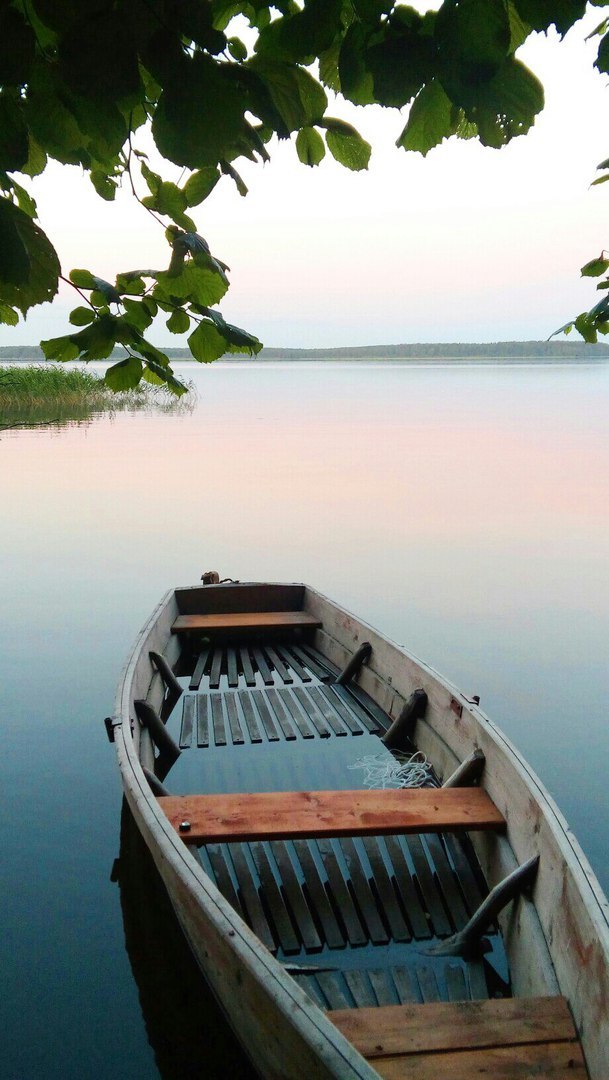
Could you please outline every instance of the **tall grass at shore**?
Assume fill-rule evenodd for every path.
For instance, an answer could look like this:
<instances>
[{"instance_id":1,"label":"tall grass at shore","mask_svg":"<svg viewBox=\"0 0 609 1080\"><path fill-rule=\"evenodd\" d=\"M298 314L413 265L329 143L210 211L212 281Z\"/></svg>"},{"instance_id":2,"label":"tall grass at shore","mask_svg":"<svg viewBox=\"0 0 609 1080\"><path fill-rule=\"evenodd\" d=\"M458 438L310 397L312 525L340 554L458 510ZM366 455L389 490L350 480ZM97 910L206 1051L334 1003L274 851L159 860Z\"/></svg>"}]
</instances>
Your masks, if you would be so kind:
<instances>
[{"instance_id":1,"label":"tall grass at shore","mask_svg":"<svg viewBox=\"0 0 609 1080\"><path fill-rule=\"evenodd\" d=\"M0 409L12 412L21 408L36 408L44 406L77 407L88 407L92 410L132 408L147 403L155 392L147 383L128 393L115 395L100 378L89 372L42 365L23 367L10 365L0 367Z\"/></svg>"}]
</instances>

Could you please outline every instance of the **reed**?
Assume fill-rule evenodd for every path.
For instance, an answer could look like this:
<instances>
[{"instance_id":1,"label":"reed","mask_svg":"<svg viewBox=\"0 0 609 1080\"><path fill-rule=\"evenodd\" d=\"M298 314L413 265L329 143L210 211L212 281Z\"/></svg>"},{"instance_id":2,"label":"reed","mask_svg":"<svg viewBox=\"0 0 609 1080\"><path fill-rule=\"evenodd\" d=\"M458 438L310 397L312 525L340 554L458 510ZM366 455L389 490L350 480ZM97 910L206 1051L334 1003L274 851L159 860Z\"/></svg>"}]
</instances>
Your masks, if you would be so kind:
<instances>
[{"instance_id":1,"label":"reed","mask_svg":"<svg viewBox=\"0 0 609 1080\"><path fill-rule=\"evenodd\" d=\"M102 379L92 373L77 369L70 369L42 365L23 367L13 365L0 367L0 410L4 412L14 412L44 407L81 408L93 411L129 409L149 404L156 391L147 383L128 393L116 395L103 383Z\"/></svg>"}]
</instances>

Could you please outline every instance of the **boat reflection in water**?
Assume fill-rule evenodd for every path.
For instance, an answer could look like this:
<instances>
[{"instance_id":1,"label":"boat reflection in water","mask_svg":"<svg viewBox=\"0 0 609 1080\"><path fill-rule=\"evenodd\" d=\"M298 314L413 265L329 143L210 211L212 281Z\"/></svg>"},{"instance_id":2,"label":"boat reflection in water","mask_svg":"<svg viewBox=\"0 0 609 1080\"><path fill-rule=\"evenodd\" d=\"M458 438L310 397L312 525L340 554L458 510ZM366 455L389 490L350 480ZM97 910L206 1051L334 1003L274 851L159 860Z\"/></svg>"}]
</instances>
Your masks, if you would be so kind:
<instances>
[{"instance_id":1,"label":"boat reflection in water","mask_svg":"<svg viewBox=\"0 0 609 1080\"><path fill-rule=\"evenodd\" d=\"M121 815L121 838L118 878L127 952L137 987L148 1039L162 1080L186 1080L197 1076L212 1080L217 1077L238 1076L240 1080L256 1080L257 1074L241 1050L196 962L180 928L162 881L124 800Z\"/></svg>"}]
</instances>

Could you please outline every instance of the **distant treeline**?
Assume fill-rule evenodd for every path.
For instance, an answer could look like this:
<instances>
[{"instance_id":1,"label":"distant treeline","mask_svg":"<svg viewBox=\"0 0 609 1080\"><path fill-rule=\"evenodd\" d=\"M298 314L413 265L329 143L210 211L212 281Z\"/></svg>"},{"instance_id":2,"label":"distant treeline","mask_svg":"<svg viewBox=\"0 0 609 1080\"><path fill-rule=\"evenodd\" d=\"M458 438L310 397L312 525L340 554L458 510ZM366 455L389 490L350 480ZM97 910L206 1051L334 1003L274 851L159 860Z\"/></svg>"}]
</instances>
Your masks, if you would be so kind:
<instances>
[{"instance_id":1,"label":"distant treeline","mask_svg":"<svg viewBox=\"0 0 609 1080\"><path fill-rule=\"evenodd\" d=\"M498 359L543 358L559 360L576 359L588 360L609 358L609 344L589 345L580 340L568 341L513 341L490 343L420 343L315 349L273 348L264 348L256 360L287 360L422 359ZM0 360L43 361L44 357L39 347L35 346L0 347ZM192 359L190 352L184 348L168 348L164 350L170 359L181 360ZM119 358L122 354L117 349L110 359Z\"/></svg>"}]
</instances>

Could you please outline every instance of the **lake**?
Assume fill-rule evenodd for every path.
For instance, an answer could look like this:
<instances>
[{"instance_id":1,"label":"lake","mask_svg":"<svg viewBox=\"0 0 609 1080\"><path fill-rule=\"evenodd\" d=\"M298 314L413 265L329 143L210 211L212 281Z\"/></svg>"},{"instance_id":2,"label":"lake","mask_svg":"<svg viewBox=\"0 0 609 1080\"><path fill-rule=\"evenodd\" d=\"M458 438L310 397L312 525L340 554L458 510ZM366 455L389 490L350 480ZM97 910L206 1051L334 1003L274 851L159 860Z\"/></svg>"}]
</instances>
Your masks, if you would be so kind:
<instances>
[{"instance_id":1,"label":"lake","mask_svg":"<svg viewBox=\"0 0 609 1080\"><path fill-rule=\"evenodd\" d=\"M326 363L306 362L175 365L197 387L198 401L192 412L116 414L77 424L0 434L0 489L2 502L0 668L2 727L3 1029L2 1074L7 1080L172 1077L246 1075L172 929L163 937L153 874L140 889L128 887L125 850L136 844L124 822L120 888L109 879L120 842L121 793L115 761L103 727L123 660L136 633L163 592L172 585L195 584L208 568L238 579L307 581L420 656L469 694L480 694L482 706L525 754L565 813L605 890L609 890L607 814L609 582L609 364ZM164 998L171 977L179 989L179 1053L165 1024ZM153 943L153 965L140 963L144 932ZM121 896L129 949L140 985L135 982L125 942ZM203 1066L196 1056L201 1039L209 1050Z\"/></svg>"}]
</instances>

